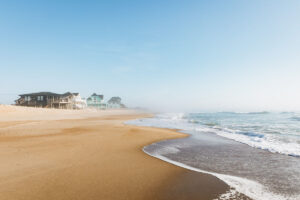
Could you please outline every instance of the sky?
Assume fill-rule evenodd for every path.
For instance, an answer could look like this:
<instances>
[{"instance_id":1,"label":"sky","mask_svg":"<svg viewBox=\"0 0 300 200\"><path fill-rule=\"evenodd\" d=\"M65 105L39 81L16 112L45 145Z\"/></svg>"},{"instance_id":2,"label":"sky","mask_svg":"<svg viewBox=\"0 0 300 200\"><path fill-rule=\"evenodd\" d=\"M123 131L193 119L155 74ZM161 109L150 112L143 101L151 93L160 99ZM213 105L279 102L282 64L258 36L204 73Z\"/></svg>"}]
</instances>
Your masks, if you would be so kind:
<instances>
[{"instance_id":1,"label":"sky","mask_svg":"<svg viewBox=\"0 0 300 200\"><path fill-rule=\"evenodd\" d=\"M112 96L120 96L125 104L131 107L144 107L155 110L196 112L201 111L258 111L265 110L300 111L300 0L253 0L249 1L239 0L209 0L205 1L197 0L153 0L149 1L97 0L78 1L74 0L50 0L6 1L0 0L0 103L12 103L21 93L45 91L63 93L68 91L80 93L84 98L95 92L104 94L107 101Z\"/></svg>"}]
</instances>

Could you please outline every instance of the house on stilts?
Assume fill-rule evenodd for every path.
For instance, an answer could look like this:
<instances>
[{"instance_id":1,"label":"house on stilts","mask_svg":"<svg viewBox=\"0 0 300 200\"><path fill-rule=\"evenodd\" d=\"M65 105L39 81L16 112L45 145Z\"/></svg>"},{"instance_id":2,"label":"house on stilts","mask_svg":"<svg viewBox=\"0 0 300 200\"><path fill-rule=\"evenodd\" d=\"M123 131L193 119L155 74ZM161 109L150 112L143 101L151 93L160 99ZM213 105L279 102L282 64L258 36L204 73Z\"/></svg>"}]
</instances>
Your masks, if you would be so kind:
<instances>
[{"instance_id":1,"label":"house on stilts","mask_svg":"<svg viewBox=\"0 0 300 200\"><path fill-rule=\"evenodd\" d=\"M72 93L68 92L63 94L59 94L50 92L39 92L37 93L21 94L19 99L15 101L18 106L38 107L47 108L69 109L81 109L86 107L86 101L82 100L79 93Z\"/></svg>"}]
</instances>

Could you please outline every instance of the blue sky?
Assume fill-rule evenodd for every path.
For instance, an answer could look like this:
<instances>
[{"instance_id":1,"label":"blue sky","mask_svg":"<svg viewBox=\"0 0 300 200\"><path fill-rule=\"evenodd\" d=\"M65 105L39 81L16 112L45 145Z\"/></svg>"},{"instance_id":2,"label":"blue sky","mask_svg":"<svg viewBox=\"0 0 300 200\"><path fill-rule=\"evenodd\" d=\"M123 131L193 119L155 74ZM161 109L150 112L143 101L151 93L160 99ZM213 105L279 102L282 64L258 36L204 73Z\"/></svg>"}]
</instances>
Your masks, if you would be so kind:
<instances>
[{"instance_id":1,"label":"blue sky","mask_svg":"<svg viewBox=\"0 0 300 200\"><path fill-rule=\"evenodd\" d=\"M143 106L156 109L196 111L245 110L300 110L300 1L255 0L251 1L201 1L157 0L149 1L121 1L114 0L100 1L54 1L11 1L0 1L0 67L1 71L0 84L0 103L11 103L19 93L49 91L61 93L67 91L80 92L84 97L94 92L102 93L108 98L116 95L121 96L126 104L132 106Z\"/></svg>"}]
</instances>

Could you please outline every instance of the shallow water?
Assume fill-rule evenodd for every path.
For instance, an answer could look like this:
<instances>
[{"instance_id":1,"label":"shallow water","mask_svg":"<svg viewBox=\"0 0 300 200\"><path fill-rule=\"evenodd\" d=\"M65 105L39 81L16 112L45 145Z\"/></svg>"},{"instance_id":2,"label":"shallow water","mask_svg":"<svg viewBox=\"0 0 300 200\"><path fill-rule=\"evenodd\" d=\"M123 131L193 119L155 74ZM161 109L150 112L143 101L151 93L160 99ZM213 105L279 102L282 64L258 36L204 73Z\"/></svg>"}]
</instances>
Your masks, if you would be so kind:
<instances>
[{"instance_id":1,"label":"shallow water","mask_svg":"<svg viewBox=\"0 0 300 200\"><path fill-rule=\"evenodd\" d=\"M210 173L221 174L220 178L232 186L236 186L239 190L239 192L243 192L247 195L255 199L300 199L300 158L295 156L289 156L284 153L283 154L271 152L268 148L254 148L246 144L227 138L221 137L215 132L201 124L193 122L185 122L190 119L182 117L174 117L170 120L165 120L173 116L168 114L168 117L159 117L150 119L146 119L130 122L132 124L153 126L184 129L188 133L192 135L188 138L171 140L159 142L145 147L145 152L170 162L174 161L180 165L202 170ZM259 137L264 138L267 133L256 131L246 137ZM290 140L290 136L287 136L287 143L292 142L294 145L295 141ZM261 129L261 124L256 123L255 129ZM229 175L233 177L232 181L226 177L221 175ZM210 124L206 126L215 126L216 122L214 125ZM283 133L280 139L284 139ZM285 130L286 133L292 130ZM297 135L297 132L291 135ZM250 183L247 180L254 181ZM296 126L292 127L296 130Z\"/></svg>"},{"instance_id":2,"label":"shallow water","mask_svg":"<svg viewBox=\"0 0 300 200\"><path fill-rule=\"evenodd\" d=\"M144 150L150 154L158 154L173 160L192 167L198 168L205 171L236 176L246 178L257 182L265 186L268 192L274 193L286 198L296 199L296 196L300 196L300 159L294 157L283 155L279 155L263 150L252 148L244 144L229 140L210 133L202 133L202 135L192 136L188 138L164 141L148 146Z\"/></svg>"}]
</instances>

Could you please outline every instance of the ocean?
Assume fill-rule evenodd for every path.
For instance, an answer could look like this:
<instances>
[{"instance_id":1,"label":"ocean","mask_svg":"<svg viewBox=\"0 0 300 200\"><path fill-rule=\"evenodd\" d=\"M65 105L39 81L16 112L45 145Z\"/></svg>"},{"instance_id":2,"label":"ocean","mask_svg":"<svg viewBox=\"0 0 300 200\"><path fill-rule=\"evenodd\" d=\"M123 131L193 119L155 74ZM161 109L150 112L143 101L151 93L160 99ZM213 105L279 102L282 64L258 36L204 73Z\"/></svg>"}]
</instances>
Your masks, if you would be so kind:
<instances>
[{"instance_id":1,"label":"ocean","mask_svg":"<svg viewBox=\"0 0 300 200\"><path fill-rule=\"evenodd\" d=\"M177 129L190 135L186 138L163 141L146 146L143 150L148 154L179 166L192 170L211 174L218 177L232 187L228 194L224 194L222 199L240 193L242 193L253 199L261 200L300 200L300 113L288 112L275 113L271 112L252 112L246 113L224 112L216 113L169 113L159 114L152 118L139 119L127 122L127 124Z\"/></svg>"}]
</instances>

